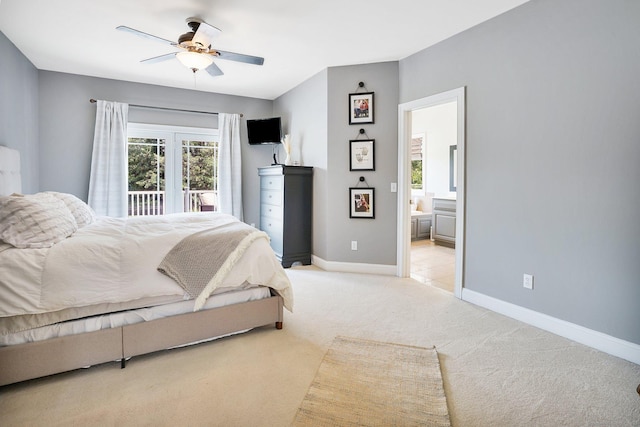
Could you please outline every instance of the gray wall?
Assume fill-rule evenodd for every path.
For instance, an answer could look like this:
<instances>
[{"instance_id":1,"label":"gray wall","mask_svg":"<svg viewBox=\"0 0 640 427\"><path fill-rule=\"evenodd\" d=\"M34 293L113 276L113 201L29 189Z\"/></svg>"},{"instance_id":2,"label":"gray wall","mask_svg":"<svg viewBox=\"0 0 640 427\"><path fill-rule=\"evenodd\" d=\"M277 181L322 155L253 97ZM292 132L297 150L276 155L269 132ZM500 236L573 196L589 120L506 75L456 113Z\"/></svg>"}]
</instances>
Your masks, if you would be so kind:
<instances>
[{"instance_id":1,"label":"gray wall","mask_svg":"<svg viewBox=\"0 0 640 427\"><path fill-rule=\"evenodd\" d=\"M400 102L406 102L462 86L467 86L466 189L467 193L465 286L469 289L635 343L640 343L640 192L636 187L640 179L640 48L640 2L588 0L534 0L400 62ZM535 275L533 292L522 288L522 273Z\"/></svg>"},{"instance_id":2,"label":"gray wall","mask_svg":"<svg viewBox=\"0 0 640 427\"><path fill-rule=\"evenodd\" d=\"M284 116L295 145L301 141L301 154L304 165L314 166L314 215L313 254L326 261L391 265L396 265L396 219L397 193L390 193L390 184L397 181L397 117L398 95L398 62L381 63L330 68L318 74L275 100L274 111ZM357 186L359 176L364 176L368 185L375 188L375 219L349 219L349 188ZM375 171L349 172L349 141L361 137L358 132L361 128L366 130L366 136L375 140ZM364 82L368 91L374 92L374 124L349 125L349 94L357 91L359 81ZM358 242L358 251L352 251L350 243L354 240Z\"/></svg>"},{"instance_id":3,"label":"gray wall","mask_svg":"<svg viewBox=\"0 0 640 427\"><path fill-rule=\"evenodd\" d=\"M0 145L21 150L22 187L25 193L38 192L38 71L24 55L0 31Z\"/></svg>"},{"instance_id":4,"label":"gray wall","mask_svg":"<svg viewBox=\"0 0 640 427\"><path fill-rule=\"evenodd\" d=\"M283 133L290 135L292 147L292 160L300 161L303 166L314 166L313 191L313 214L312 253L325 260L327 256L327 235L325 231L327 227L328 208L326 203L328 191L327 186L327 148L328 134L327 117L328 112L327 103L327 70L323 70L300 85L278 98L274 102L274 115L283 117ZM283 161L285 157L284 151L280 149L280 160Z\"/></svg>"},{"instance_id":5,"label":"gray wall","mask_svg":"<svg viewBox=\"0 0 640 427\"><path fill-rule=\"evenodd\" d=\"M392 265L396 264L397 193L390 193L390 182L397 182L398 88L398 62L386 62L382 63L328 68L328 186L330 190L326 200L327 210L327 261ZM358 138L360 128L365 129L367 137L375 140L375 171L349 172L349 141ZM375 219L349 218L349 188L357 186L359 176L364 176L368 185L375 188ZM356 92L360 81L364 82L367 90L374 93L374 124L349 125L349 102L348 94ZM350 243L354 240L358 242L358 251L352 251Z\"/></svg>"},{"instance_id":6,"label":"gray wall","mask_svg":"<svg viewBox=\"0 0 640 427\"><path fill-rule=\"evenodd\" d=\"M95 119L96 105L89 102L89 98L109 100L134 104L219 112L243 113L241 132L243 164L243 185L245 222L258 224L259 214L259 199L257 167L269 164L271 157L271 148L249 146L246 137L246 119L269 117L272 113L272 101L171 88L46 71L39 71L39 79L40 175L40 191L52 190L67 192L86 200L88 188ZM217 115L154 111L146 109L130 108L130 122L140 122L217 128Z\"/></svg>"}]
</instances>

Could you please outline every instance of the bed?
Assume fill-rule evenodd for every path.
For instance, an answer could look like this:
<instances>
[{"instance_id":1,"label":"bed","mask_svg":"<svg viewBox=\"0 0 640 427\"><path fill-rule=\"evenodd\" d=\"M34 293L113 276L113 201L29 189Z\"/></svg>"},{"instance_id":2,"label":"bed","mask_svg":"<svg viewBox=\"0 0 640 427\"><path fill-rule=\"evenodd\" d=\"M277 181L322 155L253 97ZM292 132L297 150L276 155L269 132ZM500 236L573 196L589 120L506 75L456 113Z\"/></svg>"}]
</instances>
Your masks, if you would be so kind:
<instances>
[{"instance_id":1,"label":"bed","mask_svg":"<svg viewBox=\"0 0 640 427\"><path fill-rule=\"evenodd\" d=\"M29 195L20 195L19 153L0 145L0 386L107 362L119 361L123 369L128 358L156 351L198 343L271 324L281 330L284 309L292 310L293 297L288 277L271 249L266 234L227 215L210 212L121 219L96 216L88 206L74 196L62 193L45 192Z\"/></svg>"}]
</instances>

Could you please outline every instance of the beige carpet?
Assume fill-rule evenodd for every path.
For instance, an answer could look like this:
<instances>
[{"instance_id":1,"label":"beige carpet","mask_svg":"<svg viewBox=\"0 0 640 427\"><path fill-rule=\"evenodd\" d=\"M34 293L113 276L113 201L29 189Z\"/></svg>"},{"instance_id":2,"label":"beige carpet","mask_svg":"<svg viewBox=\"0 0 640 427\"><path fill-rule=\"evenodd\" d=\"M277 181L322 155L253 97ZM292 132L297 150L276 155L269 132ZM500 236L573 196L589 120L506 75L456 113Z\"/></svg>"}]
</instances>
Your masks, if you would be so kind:
<instances>
[{"instance_id":1,"label":"beige carpet","mask_svg":"<svg viewBox=\"0 0 640 427\"><path fill-rule=\"evenodd\" d=\"M367 426L380 425L425 426L450 426L446 398L444 393L438 356L436 350L426 348L344 337L336 337L326 354L294 420L293 426Z\"/></svg>"},{"instance_id":2,"label":"beige carpet","mask_svg":"<svg viewBox=\"0 0 640 427\"><path fill-rule=\"evenodd\" d=\"M287 273L293 282L295 301L294 314L286 312L282 331L270 326L210 343L133 358L122 371L117 362L0 388L0 426L267 426L280 427L290 425L314 378L323 358L337 335L437 349L451 423L457 427L568 426L640 426L640 397L636 391L640 378L640 366L598 351L459 300L449 293L412 280L373 275L324 272L313 266L288 269Z\"/></svg>"}]
</instances>

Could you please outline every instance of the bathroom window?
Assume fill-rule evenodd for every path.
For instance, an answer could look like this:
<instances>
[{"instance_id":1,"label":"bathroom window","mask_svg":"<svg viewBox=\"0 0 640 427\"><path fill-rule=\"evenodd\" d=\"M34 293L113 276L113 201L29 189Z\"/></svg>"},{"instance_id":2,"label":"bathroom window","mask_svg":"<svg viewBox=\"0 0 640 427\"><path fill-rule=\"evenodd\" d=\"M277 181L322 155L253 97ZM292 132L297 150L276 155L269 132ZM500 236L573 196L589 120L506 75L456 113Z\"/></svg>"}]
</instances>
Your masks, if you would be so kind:
<instances>
[{"instance_id":1,"label":"bathroom window","mask_svg":"<svg viewBox=\"0 0 640 427\"><path fill-rule=\"evenodd\" d=\"M413 135L411 142L411 190L422 190L423 188L424 177L423 164L424 142L424 133L419 135Z\"/></svg>"}]
</instances>

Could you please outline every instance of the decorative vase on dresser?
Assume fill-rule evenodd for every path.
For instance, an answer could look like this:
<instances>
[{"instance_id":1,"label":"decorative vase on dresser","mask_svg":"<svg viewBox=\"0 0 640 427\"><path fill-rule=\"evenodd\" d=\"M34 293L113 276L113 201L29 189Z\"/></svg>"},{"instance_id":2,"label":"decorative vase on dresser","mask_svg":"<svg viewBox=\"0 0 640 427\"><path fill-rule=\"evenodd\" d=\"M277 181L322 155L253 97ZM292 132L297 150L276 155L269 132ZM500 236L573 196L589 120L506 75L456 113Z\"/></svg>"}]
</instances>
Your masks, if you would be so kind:
<instances>
[{"instance_id":1,"label":"decorative vase on dresser","mask_svg":"<svg viewBox=\"0 0 640 427\"><path fill-rule=\"evenodd\" d=\"M313 189L313 167L275 165L258 169L260 180L260 229L264 231L270 236L271 246L283 267L288 268L295 262L299 262L305 265L311 264L312 205Z\"/></svg>"}]
</instances>

